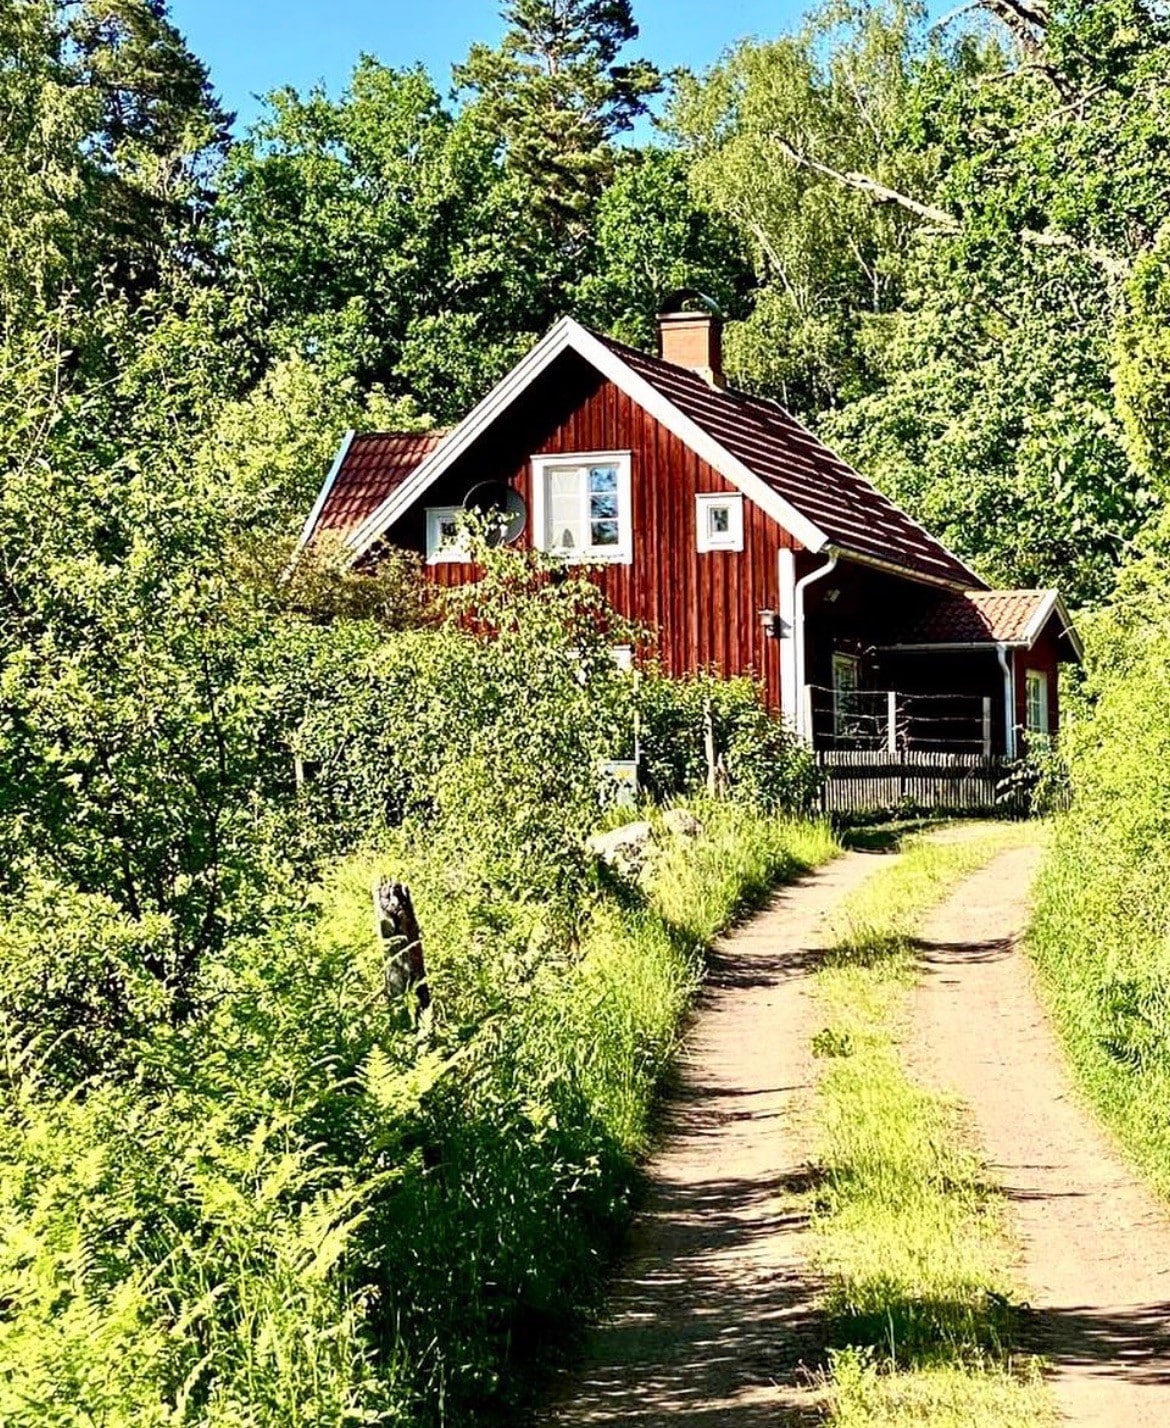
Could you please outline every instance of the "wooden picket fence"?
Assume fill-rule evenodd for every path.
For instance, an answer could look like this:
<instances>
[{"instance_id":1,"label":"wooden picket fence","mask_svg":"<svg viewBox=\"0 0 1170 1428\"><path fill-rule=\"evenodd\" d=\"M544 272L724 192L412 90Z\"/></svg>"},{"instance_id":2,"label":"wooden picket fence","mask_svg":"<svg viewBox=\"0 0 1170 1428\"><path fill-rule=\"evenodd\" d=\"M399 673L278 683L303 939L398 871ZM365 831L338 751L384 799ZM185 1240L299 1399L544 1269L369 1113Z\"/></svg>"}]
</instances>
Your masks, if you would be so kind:
<instances>
[{"instance_id":1,"label":"wooden picket fence","mask_svg":"<svg viewBox=\"0 0 1170 1428\"><path fill-rule=\"evenodd\" d=\"M1005 757L923 751L823 750L816 755L822 774L822 810L828 813L865 814L901 810L1023 817L1029 812L1028 790L1021 780L1010 776L1020 765Z\"/></svg>"}]
</instances>

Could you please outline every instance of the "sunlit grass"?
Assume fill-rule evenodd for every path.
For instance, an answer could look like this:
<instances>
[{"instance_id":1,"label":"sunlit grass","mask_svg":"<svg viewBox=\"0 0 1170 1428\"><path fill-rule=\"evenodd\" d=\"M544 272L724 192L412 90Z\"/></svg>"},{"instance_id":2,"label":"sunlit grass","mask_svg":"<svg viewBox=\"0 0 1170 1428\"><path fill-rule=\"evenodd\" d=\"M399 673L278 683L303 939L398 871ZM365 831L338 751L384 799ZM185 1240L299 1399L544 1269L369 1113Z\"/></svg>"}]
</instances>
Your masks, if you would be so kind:
<instances>
[{"instance_id":1,"label":"sunlit grass","mask_svg":"<svg viewBox=\"0 0 1170 1428\"><path fill-rule=\"evenodd\" d=\"M902 859L879 871L843 908L833 929L834 949L818 978L818 994L826 1025L815 1046L827 1059L816 1102L823 1181L815 1221L818 1263L828 1279L826 1303L841 1350L833 1361L830 1390L832 1422L842 1428L893 1428L922 1423L998 1428L1049 1423L1052 1414L1035 1364L1013 1358L1014 1289L1002 1201L967 1134L962 1106L911 1081L902 1062L906 995L913 978L913 936L922 916L965 876L1035 832L1015 826L976 830L960 841L911 841Z\"/></svg>"}]
</instances>

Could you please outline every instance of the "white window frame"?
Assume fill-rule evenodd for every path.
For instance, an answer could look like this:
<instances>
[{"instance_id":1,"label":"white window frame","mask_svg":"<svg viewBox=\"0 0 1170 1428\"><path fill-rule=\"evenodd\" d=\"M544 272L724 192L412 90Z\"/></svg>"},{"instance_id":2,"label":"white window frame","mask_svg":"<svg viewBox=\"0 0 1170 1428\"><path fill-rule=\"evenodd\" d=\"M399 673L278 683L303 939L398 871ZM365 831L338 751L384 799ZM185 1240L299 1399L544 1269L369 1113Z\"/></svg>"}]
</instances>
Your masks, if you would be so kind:
<instances>
[{"instance_id":1,"label":"white window frame","mask_svg":"<svg viewBox=\"0 0 1170 1428\"><path fill-rule=\"evenodd\" d=\"M697 546L699 553L719 551L743 551L744 545L743 495L738 493L701 493L696 496L696 524ZM711 513L720 507L726 508L729 514L728 531L715 533L711 528Z\"/></svg>"},{"instance_id":2,"label":"white window frame","mask_svg":"<svg viewBox=\"0 0 1170 1428\"><path fill-rule=\"evenodd\" d=\"M569 563L631 564L633 560L633 515L632 510L631 451L571 453L536 456L531 457L532 489L533 541L536 548L560 555ZM613 546L584 546L570 553L551 548L548 537L548 487L550 471L563 468L582 468L608 465L615 466L617 479L618 543ZM589 517L587 507L588 493L586 485L582 493L582 524L587 530Z\"/></svg>"},{"instance_id":3,"label":"white window frame","mask_svg":"<svg viewBox=\"0 0 1170 1428\"><path fill-rule=\"evenodd\" d=\"M463 508L458 505L425 508L426 528L426 564L431 565L446 563L467 563L470 557L466 542L466 532L455 543L444 545L441 533L442 523L461 516Z\"/></svg>"},{"instance_id":4,"label":"white window frame","mask_svg":"<svg viewBox=\"0 0 1170 1428\"><path fill-rule=\"evenodd\" d=\"M843 651L833 651L831 659L833 726L834 738L847 736L849 726L848 721L856 716L856 709L850 710L843 696L860 692L861 661L859 656ZM850 686L839 682L839 674L848 668L853 682Z\"/></svg>"},{"instance_id":5,"label":"white window frame","mask_svg":"<svg viewBox=\"0 0 1170 1428\"><path fill-rule=\"evenodd\" d=\"M1050 736L1050 705L1049 676L1047 671L1028 668L1025 674L1025 714L1026 732L1030 735L1041 735L1045 737ZM1038 692L1037 711L1041 722L1037 723L1033 722L1033 700L1034 692Z\"/></svg>"}]
</instances>

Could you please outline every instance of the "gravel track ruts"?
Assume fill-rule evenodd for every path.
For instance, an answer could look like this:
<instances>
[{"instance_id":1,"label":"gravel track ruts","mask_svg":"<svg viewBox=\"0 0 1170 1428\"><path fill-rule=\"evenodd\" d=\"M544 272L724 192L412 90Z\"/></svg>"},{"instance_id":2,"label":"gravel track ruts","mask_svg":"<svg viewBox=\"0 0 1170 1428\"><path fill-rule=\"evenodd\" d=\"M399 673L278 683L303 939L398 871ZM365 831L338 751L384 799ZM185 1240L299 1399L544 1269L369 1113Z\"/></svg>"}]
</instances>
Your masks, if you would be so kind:
<instances>
[{"instance_id":1,"label":"gravel track ruts","mask_svg":"<svg viewBox=\"0 0 1170 1428\"><path fill-rule=\"evenodd\" d=\"M618 1424L631 1428L778 1428L821 1420L807 1367L821 1362L821 1337L813 1304L818 1285L807 1270L807 1219L803 1204L810 1152L807 1112L815 1074L810 1042L817 1026L812 984L826 915L884 861L873 854L851 853L777 892L769 907L715 946L710 974L683 1042L663 1109L658 1147L646 1167L646 1194L612 1288L605 1319L588 1333L579 1363L559 1376L540 1423L560 1426Z\"/></svg>"},{"instance_id":2,"label":"gravel track ruts","mask_svg":"<svg viewBox=\"0 0 1170 1428\"><path fill-rule=\"evenodd\" d=\"M969 1121L993 1178L1009 1199L1012 1227L1020 1248L1019 1279L1029 1309L1024 1319L1022 1347L1045 1356L1058 1409L1066 1422L1098 1428L1167 1428L1170 1423L1170 1215L1124 1162L1112 1140L1086 1109L1074 1086L1036 990L1033 970L1020 947L1040 852L1038 844L1005 853L967 881L923 923L921 935L922 978L916 991L908 1039L908 1059L924 1080L959 1097L971 1111Z\"/></svg>"}]
</instances>

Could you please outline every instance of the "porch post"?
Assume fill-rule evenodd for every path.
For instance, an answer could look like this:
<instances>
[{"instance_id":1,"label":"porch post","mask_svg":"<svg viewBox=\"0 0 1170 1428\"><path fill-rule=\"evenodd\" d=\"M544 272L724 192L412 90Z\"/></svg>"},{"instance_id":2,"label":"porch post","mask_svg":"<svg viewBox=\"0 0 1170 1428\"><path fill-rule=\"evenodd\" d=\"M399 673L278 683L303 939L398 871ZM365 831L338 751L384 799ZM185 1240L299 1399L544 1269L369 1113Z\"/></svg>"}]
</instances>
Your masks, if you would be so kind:
<instances>
[{"instance_id":1,"label":"porch post","mask_svg":"<svg viewBox=\"0 0 1170 1428\"><path fill-rule=\"evenodd\" d=\"M895 755L897 751L897 692L891 689L887 694L887 752L891 755Z\"/></svg>"},{"instance_id":2,"label":"porch post","mask_svg":"<svg viewBox=\"0 0 1170 1428\"><path fill-rule=\"evenodd\" d=\"M984 758L990 758L992 747L992 727L991 718L992 702L990 696L984 696L982 702L982 746Z\"/></svg>"}]
</instances>

